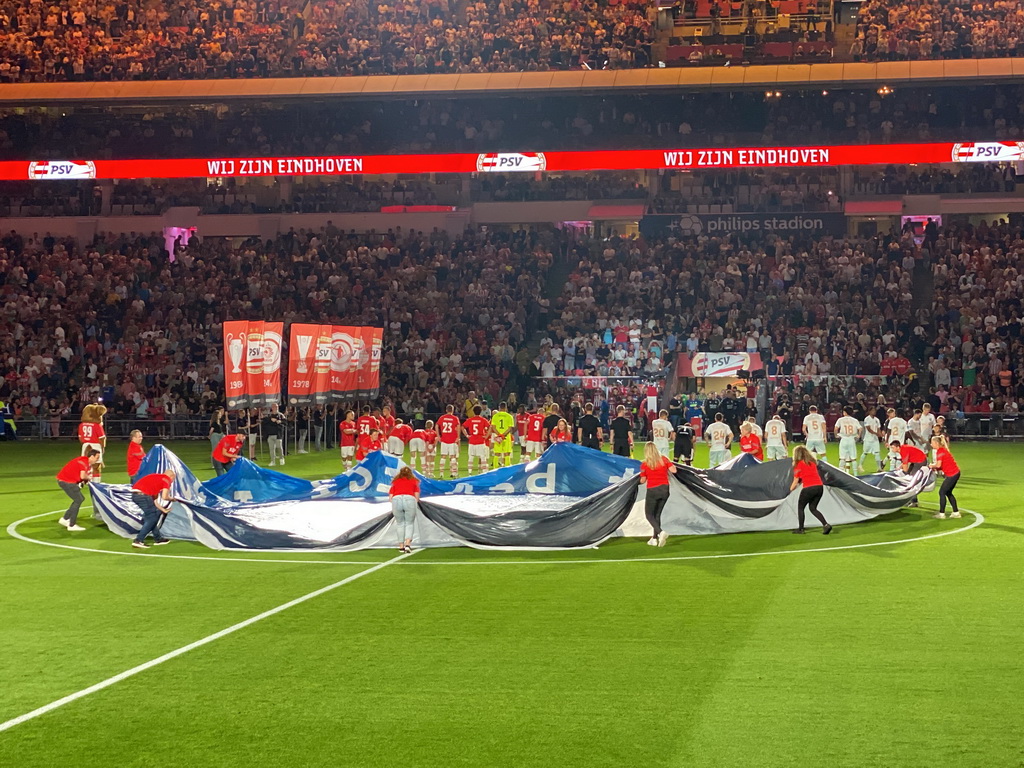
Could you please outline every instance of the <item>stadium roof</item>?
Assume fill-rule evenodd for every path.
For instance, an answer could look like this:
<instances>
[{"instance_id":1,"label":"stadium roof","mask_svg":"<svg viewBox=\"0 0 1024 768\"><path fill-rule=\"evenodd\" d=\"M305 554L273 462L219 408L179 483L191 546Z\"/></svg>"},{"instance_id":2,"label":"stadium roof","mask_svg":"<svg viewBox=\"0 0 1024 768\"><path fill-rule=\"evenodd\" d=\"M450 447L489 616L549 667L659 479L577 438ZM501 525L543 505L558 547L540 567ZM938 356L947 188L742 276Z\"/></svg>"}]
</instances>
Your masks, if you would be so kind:
<instances>
[{"instance_id":1,"label":"stadium roof","mask_svg":"<svg viewBox=\"0 0 1024 768\"><path fill-rule=\"evenodd\" d=\"M395 97L435 95L499 95L503 93L650 90L759 89L785 87L857 87L883 85L986 83L1024 78L1024 58L806 64L574 71L292 78L102 82L22 83L0 85L0 105L10 106L35 104L57 107L74 103L111 103L323 98L328 97Z\"/></svg>"}]
</instances>

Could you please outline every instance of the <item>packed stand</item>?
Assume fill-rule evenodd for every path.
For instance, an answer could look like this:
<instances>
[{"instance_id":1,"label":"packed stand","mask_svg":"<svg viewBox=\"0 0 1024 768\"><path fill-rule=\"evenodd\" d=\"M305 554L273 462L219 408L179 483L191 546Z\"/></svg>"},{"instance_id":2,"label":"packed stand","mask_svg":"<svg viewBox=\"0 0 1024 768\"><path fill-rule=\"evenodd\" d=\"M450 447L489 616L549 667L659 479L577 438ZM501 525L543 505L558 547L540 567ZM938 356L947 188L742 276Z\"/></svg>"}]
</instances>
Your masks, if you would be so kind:
<instances>
[{"instance_id":1,"label":"packed stand","mask_svg":"<svg viewBox=\"0 0 1024 768\"><path fill-rule=\"evenodd\" d=\"M192 424L223 400L222 320L259 317L294 322L380 324L386 329L381 396L398 402L418 398L433 411L473 390L494 400L519 383L515 357L538 318L527 313L538 301L541 282L561 245L556 235L471 233L459 237L396 231L373 237L342 233L331 227L321 233L286 233L273 242L252 239L235 246L226 241L189 242L170 263L157 237L101 238L85 249L48 236L38 239L11 232L0 241L0 352L6 373L0 392L20 420L63 418L76 422L82 407L102 396L113 417L133 417L165 427L175 422Z\"/></svg>"},{"instance_id":2,"label":"packed stand","mask_svg":"<svg viewBox=\"0 0 1024 768\"><path fill-rule=\"evenodd\" d=\"M1024 5L1017 0L965 4L948 0L915 0L897 3L892 0L868 0L858 8L856 37L849 53L855 61L891 61L1009 57L1024 55Z\"/></svg>"},{"instance_id":3,"label":"packed stand","mask_svg":"<svg viewBox=\"0 0 1024 768\"><path fill-rule=\"evenodd\" d=\"M666 360L675 353L736 351L760 354L768 378L789 383L820 402L843 399L859 389L869 395L905 392L939 400L943 411L975 408L1014 416L1024 400L1024 353L1021 299L1024 278L1018 268L1024 249L1021 230L1008 227L949 227L942 235L933 223L919 239L910 231L871 238L802 240L775 236L706 238L609 239L602 248L577 249L578 263L557 303L550 329L551 347L540 356L548 374L557 375L568 348L585 357L603 348L609 326L615 339L625 317L656 324L651 333L663 335ZM934 268L934 299L926 300L929 270Z\"/></svg>"},{"instance_id":4,"label":"packed stand","mask_svg":"<svg viewBox=\"0 0 1024 768\"><path fill-rule=\"evenodd\" d=\"M110 81L524 71L645 67L651 65L650 45L654 38L648 4L635 0L613 3L584 0L565 5L552 2L472 2L460 11L445 0L423 3L374 3L367 0L310 4L306 9L273 0L241 0L203 4L180 0L152 3L124 0L108 5L75 0L47 5L11 0L0 8L0 82Z\"/></svg>"},{"instance_id":5,"label":"packed stand","mask_svg":"<svg viewBox=\"0 0 1024 768\"><path fill-rule=\"evenodd\" d=\"M629 95L581 100L539 95L513 98L489 97L372 101L355 99L328 103L217 105L205 107L151 107L143 114L112 109L70 108L55 115L51 109L0 110L0 159L101 159L177 157L354 156L372 154L716 147L806 144L841 144L1024 139L1024 85L975 86L967 99L962 87L902 88L884 96L871 89L834 91L785 91L778 98L752 92Z\"/></svg>"}]
</instances>

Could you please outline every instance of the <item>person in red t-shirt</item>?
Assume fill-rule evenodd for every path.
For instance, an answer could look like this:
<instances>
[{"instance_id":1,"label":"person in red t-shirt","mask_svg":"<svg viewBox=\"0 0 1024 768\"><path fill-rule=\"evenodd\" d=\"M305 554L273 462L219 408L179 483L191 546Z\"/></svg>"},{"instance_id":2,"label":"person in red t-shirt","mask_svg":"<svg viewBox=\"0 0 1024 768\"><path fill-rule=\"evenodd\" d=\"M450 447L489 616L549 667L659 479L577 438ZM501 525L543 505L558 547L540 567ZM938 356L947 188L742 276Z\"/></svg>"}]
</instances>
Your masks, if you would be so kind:
<instances>
[{"instance_id":1,"label":"person in red t-shirt","mask_svg":"<svg viewBox=\"0 0 1024 768\"><path fill-rule=\"evenodd\" d=\"M163 545L169 541L160 534L159 525L170 509L170 490L176 475L171 469L161 473L156 473L145 475L132 485L132 500L142 512L142 524L139 532L132 543L132 547L142 549L149 548L144 539L152 532L155 545Z\"/></svg>"},{"instance_id":2,"label":"person in red t-shirt","mask_svg":"<svg viewBox=\"0 0 1024 768\"><path fill-rule=\"evenodd\" d=\"M440 456L438 468L439 476L443 471L443 466L446 457L450 459L450 478L454 480L458 472L459 446L460 438L461 422L454 412L454 405L448 405L445 414L439 417L437 424L438 437L440 442Z\"/></svg>"},{"instance_id":3,"label":"person in red t-shirt","mask_svg":"<svg viewBox=\"0 0 1024 768\"><path fill-rule=\"evenodd\" d=\"M88 447L92 447L99 452L100 458L92 468L93 479L100 480L103 466L103 454L105 450L107 439L103 423L103 418L108 410L102 404L94 403L85 406L82 411L82 421L79 426L78 431L79 440L82 446L82 456Z\"/></svg>"},{"instance_id":4,"label":"person in red t-shirt","mask_svg":"<svg viewBox=\"0 0 1024 768\"><path fill-rule=\"evenodd\" d=\"M960 468L949 450L947 440L942 436L933 436L930 443L935 453L935 462L929 466L934 470L938 470L945 476L939 490L939 512L933 516L939 519L944 519L947 498L951 504L952 508L951 518L960 518L961 514L958 508L958 504L953 491L960 478Z\"/></svg>"},{"instance_id":5,"label":"person in red t-shirt","mask_svg":"<svg viewBox=\"0 0 1024 768\"><path fill-rule=\"evenodd\" d=\"M538 409L534 408L529 415L527 430L527 440L526 451L529 455L530 460L536 459L544 450L544 438L543 434L544 414Z\"/></svg>"},{"instance_id":6,"label":"person in red t-shirt","mask_svg":"<svg viewBox=\"0 0 1024 768\"><path fill-rule=\"evenodd\" d=\"M218 442L213 451L212 456L215 463L216 475L221 476L231 469L235 461L239 456L247 438L243 435L229 434L221 438Z\"/></svg>"},{"instance_id":7,"label":"person in red t-shirt","mask_svg":"<svg viewBox=\"0 0 1024 768\"><path fill-rule=\"evenodd\" d=\"M901 444L897 441L891 441L889 450L898 452L900 459L902 471L906 474L912 474L916 472L927 465L927 456L924 451L917 447L907 443ZM909 507L916 507L920 504L916 495L907 505Z\"/></svg>"},{"instance_id":8,"label":"person in red t-shirt","mask_svg":"<svg viewBox=\"0 0 1024 768\"><path fill-rule=\"evenodd\" d=\"M793 460L793 479L790 489L791 493L797 486L802 485L798 501L798 528L793 532L801 534L806 532L804 527L805 509L809 506L812 514L822 523L824 536L831 533L832 527L818 509L818 502L823 498L823 485L817 465L817 461L809 449L803 445L798 445L794 451Z\"/></svg>"},{"instance_id":9,"label":"person in red t-shirt","mask_svg":"<svg viewBox=\"0 0 1024 768\"><path fill-rule=\"evenodd\" d=\"M530 419L530 414L528 414L524 405L520 405L515 416L515 424L517 439L520 449L520 453L521 461L525 462L527 458L527 438Z\"/></svg>"},{"instance_id":10,"label":"person in red t-shirt","mask_svg":"<svg viewBox=\"0 0 1024 768\"><path fill-rule=\"evenodd\" d=\"M927 456L924 451L917 447L909 444L901 444L897 441L891 441L890 447L898 451L899 454L903 472L907 474L911 474L927 464Z\"/></svg>"},{"instance_id":11,"label":"person in red t-shirt","mask_svg":"<svg viewBox=\"0 0 1024 768\"><path fill-rule=\"evenodd\" d=\"M749 422L744 422L740 427L741 436L740 441L741 452L752 455L759 461L764 461L762 442L759 436L753 432L753 428Z\"/></svg>"},{"instance_id":12,"label":"person in red t-shirt","mask_svg":"<svg viewBox=\"0 0 1024 768\"><path fill-rule=\"evenodd\" d=\"M381 450L382 446L382 442L380 436L380 431L376 428L372 428L369 434L360 434L358 438L358 445L356 453L356 461L362 461L370 452Z\"/></svg>"},{"instance_id":13,"label":"person in red t-shirt","mask_svg":"<svg viewBox=\"0 0 1024 768\"><path fill-rule=\"evenodd\" d=\"M559 420L555 428L549 435L550 442L553 444L558 443L571 442L572 435L567 422L564 418Z\"/></svg>"},{"instance_id":14,"label":"person in red t-shirt","mask_svg":"<svg viewBox=\"0 0 1024 768\"><path fill-rule=\"evenodd\" d=\"M392 483L388 494L392 503L392 512L397 524L399 536L399 551L406 553L412 553L411 545L415 531L415 515L417 510L420 491L420 485L410 466L402 466Z\"/></svg>"},{"instance_id":15,"label":"person in red t-shirt","mask_svg":"<svg viewBox=\"0 0 1024 768\"><path fill-rule=\"evenodd\" d=\"M433 477L436 470L437 435L437 431L434 427L434 423L428 420L423 426L423 441L427 444L427 449L424 453L424 464L426 468L428 477Z\"/></svg>"},{"instance_id":16,"label":"person in red t-shirt","mask_svg":"<svg viewBox=\"0 0 1024 768\"><path fill-rule=\"evenodd\" d=\"M479 460L480 472L486 471L488 466L490 449L488 442L491 432L491 424L486 418L482 417L482 407L477 405L473 407L473 415L462 424L462 431L467 437L469 443L467 468L468 474L473 474L474 464L474 459Z\"/></svg>"},{"instance_id":17,"label":"person in red t-shirt","mask_svg":"<svg viewBox=\"0 0 1024 768\"><path fill-rule=\"evenodd\" d=\"M369 406L364 406L362 414L357 421L357 427L358 435L368 435L371 429L379 429L380 425L375 417L371 414Z\"/></svg>"},{"instance_id":18,"label":"person in red t-shirt","mask_svg":"<svg viewBox=\"0 0 1024 768\"><path fill-rule=\"evenodd\" d=\"M59 521L61 525L71 531L84 531L85 528L77 525L77 516L84 499L82 487L90 481L92 467L99 462L101 455L99 451L92 447L87 447L84 454L68 462L58 473L56 477L59 486L71 500L71 504Z\"/></svg>"},{"instance_id":19,"label":"person in red t-shirt","mask_svg":"<svg viewBox=\"0 0 1024 768\"><path fill-rule=\"evenodd\" d=\"M339 424L340 441L340 454L344 466L347 470L353 462L356 451L357 436L365 433L366 434L375 426L365 419L371 419L367 412L368 409L364 409L364 416L360 418L359 423L355 419L355 413L351 410L346 411L344 420Z\"/></svg>"},{"instance_id":20,"label":"person in red t-shirt","mask_svg":"<svg viewBox=\"0 0 1024 768\"><path fill-rule=\"evenodd\" d=\"M426 420L424 428L414 430L409 441L410 463L413 468L418 468L428 476L432 476L437 434L434 430L434 421Z\"/></svg>"},{"instance_id":21,"label":"person in red t-shirt","mask_svg":"<svg viewBox=\"0 0 1024 768\"><path fill-rule=\"evenodd\" d=\"M130 442L128 446L126 461L130 482L134 483L138 478L141 464L145 457L146 453L142 446L143 436L141 430L133 430L130 434Z\"/></svg>"},{"instance_id":22,"label":"person in red t-shirt","mask_svg":"<svg viewBox=\"0 0 1024 768\"><path fill-rule=\"evenodd\" d=\"M392 412L390 406L385 405L380 413L375 412L378 421L377 425L383 435L389 435L396 425L397 421Z\"/></svg>"},{"instance_id":23,"label":"person in red t-shirt","mask_svg":"<svg viewBox=\"0 0 1024 768\"><path fill-rule=\"evenodd\" d=\"M387 448L389 454L402 458L404 455L406 446L412 438L413 431L410 425L404 423L402 419L395 419L395 422L388 435Z\"/></svg>"},{"instance_id":24,"label":"person in red t-shirt","mask_svg":"<svg viewBox=\"0 0 1024 768\"><path fill-rule=\"evenodd\" d=\"M670 493L668 474L677 474L676 465L663 456L653 442L647 442L644 447L644 459L640 468L640 485L646 485L645 514L654 531L652 537L647 543L652 546L663 547L667 541L667 533L661 527L661 516Z\"/></svg>"}]
</instances>

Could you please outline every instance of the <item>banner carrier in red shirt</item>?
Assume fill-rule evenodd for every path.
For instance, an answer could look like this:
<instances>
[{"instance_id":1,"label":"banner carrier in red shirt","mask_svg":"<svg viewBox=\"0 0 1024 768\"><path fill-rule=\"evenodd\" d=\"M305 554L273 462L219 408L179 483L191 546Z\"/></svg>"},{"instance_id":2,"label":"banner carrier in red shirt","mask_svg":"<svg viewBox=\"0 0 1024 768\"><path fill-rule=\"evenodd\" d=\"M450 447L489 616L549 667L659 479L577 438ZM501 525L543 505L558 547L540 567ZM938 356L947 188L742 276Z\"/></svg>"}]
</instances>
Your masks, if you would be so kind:
<instances>
[{"instance_id":1,"label":"banner carrier in red shirt","mask_svg":"<svg viewBox=\"0 0 1024 768\"><path fill-rule=\"evenodd\" d=\"M800 167L833 167L847 165L974 163L1024 162L1024 141L962 142L850 145L820 145L796 147L759 147L616 150L343 156L281 156L258 158L193 158L105 160L40 160L0 161L0 180L224 178L458 173L570 172L577 171Z\"/></svg>"}]
</instances>

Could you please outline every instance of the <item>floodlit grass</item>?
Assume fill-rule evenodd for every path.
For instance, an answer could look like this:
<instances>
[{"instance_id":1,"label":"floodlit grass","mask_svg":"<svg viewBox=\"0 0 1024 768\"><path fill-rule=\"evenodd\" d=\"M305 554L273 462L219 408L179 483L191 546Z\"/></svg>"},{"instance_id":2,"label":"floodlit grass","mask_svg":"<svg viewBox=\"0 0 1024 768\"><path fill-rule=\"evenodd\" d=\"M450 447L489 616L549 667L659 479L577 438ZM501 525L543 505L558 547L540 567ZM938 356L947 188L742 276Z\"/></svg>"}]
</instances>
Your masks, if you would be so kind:
<instances>
[{"instance_id":1,"label":"floodlit grass","mask_svg":"<svg viewBox=\"0 0 1024 768\"><path fill-rule=\"evenodd\" d=\"M840 527L832 537L770 533L675 538L661 551L634 540L612 540L596 551L540 553L439 549L420 553L0 734L0 766L719 766L1024 766L1021 639L1024 634L1024 477L1024 446L955 444L964 477L957 490L963 505L986 515L986 524L958 535L868 548L752 557L707 557L888 542L969 526L975 518L939 521L914 508L869 523ZM0 723L393 557L390 551L335 554L218 553L187 542L127 557L128 542L95 527L84 509L85 533L72 535L55 524L65 502L52 476L77 445L0 444L0 525L54 511L17 527L24 537L101 551L70 551L0 536L0 639ZM284 471L312 479L341 471L334 452L290 457ZM212 476L204 443L170 445L204 479ZM123 480L123 445L111 446L106 481Z\"/></svg>"}]
</instances>

